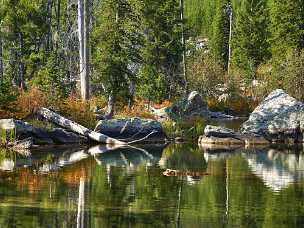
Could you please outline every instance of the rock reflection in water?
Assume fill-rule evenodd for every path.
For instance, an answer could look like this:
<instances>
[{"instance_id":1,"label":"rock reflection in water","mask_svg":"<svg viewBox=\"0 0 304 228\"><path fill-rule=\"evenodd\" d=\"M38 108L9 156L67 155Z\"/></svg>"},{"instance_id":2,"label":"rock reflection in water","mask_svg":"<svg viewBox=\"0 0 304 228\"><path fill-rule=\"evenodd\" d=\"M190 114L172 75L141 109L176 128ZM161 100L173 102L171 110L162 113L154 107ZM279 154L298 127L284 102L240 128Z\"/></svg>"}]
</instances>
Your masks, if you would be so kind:
<instances>
[{"instance_id":1,"label":"rock reflection in water","mask_svg":"<svg viewBox=\"0 0 304 228\"><path fill-rule=\"evenodd\" d=\"M273 149L261 150L256 151L252 150L239 149L239 150L223 152L204 152L204 157L207 162L214 161L225 160L229 159L233 157L237 154L241 154L244 159L248 162L248 165L253 174L260 178L266 186L270 188L273 191L278 192L292 184L304 179L304 155L301 153Z\"/></svg>"},{"instance_id":2,"label":"rock reflection in water","mask_svg":"<svg viewBox=\"0 0 304 228\"><path fill-rule=\"evenodd\" d=\"M250 168L255 175L262 179L266 186L267 186L274 191L279 191L298 181L303 179L304 175L304 157L302 153L299 154L295 153L288 153L288 151L280 151L271 149L266 152L248 153L243 153L243 155L247 160Z\"/></svg>"},{"instance_id":3,"label":"rock reflection in water","mask_svg":"<svg viewBox=\"0 0 304 228\"><path fill-rule=\"evenodd\" d=\"M150 166L154 165L158 163L161 157L164 146L158 146L145 145L138 147L122 147L114 149L108 152L98 153L94 155L96 162L100 165L113 166L131 168L135 168L139 166Z\"/></svg>"}]
</instances>

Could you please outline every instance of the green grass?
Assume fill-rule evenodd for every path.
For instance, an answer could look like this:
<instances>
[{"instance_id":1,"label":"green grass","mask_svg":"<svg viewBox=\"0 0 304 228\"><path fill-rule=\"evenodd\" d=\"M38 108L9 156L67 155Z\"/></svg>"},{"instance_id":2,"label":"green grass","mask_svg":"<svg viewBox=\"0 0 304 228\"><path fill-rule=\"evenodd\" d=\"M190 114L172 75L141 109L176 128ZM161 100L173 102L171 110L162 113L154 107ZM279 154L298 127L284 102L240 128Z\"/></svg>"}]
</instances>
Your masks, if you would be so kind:
<instances>
[{"instance_id":1,"label":"green grass","mask_svg":"<svg viewBox=\"0 0 304 228\"><path fill-rule=\"evenodd\" d=\"M200 135L203 135L206 124L204 119L196 117L188 120L182 121L174 121L170 120L162 122L162 128L169 138L173 139L179 137L189 141L193 141L197 140Z\"/></svg>"}]
</instances>

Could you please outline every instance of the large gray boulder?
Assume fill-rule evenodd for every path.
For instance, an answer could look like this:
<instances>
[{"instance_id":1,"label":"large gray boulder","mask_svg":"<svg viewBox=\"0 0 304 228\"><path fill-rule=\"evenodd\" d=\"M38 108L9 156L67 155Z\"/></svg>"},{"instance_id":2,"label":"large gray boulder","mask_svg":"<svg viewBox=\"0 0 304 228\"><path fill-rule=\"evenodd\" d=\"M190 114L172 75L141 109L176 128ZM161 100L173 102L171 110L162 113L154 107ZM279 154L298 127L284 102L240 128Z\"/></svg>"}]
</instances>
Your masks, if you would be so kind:
<instances>
[{"instance_id":1,"label":"large gray boulder","mask_svg":"<svg viewBox=\"0 0 304 228\"><path fill-rule=\"evenodd\" d=\"M34 127L29 123L20 120L10 119L1 119L0 122L0 129L12 132L13 131L14 131L16 139L20 140L25 139L31 137L33 138L34 144L40 145L41 144L52 144L54 143L52 139L49 135L47 131L43 129Z\"/></svg>"},{"instance_id":2,"label":"large gray boulder","mask_svg":"<svg viewBox=\"0 0 304 228\"><path fill-rule=\"evenodd\" d=\"M207 125L204 131L204 135L199 137L199 145L203 147L207 146L209 149L210 145L216 145L217 149L218 149L223 146L224 146L225 149L228 145L231 149L232 148L240 146L244 146L248 148L250 147L265 146L269 145L271 143L263 137L253 134L242 134L238 132L236 132L231 129L223 127L217 126Z\"/></svg>"},{"instance_id":3,"label":"large gray boulder","mask_svg":"<svg viewBox=\"0 0 304 228\"><path fill-rule=\"evenodd\" d=\"M72 132L66 130L61 128L54 128L56 129L52 129L49 133L49 135L55 143L60 144L82 144L88 142L88 138Z\"/></svg>"},{"instance_id":4,"label":"large gray boulder","mask_svg":"<svg viewBox=\"0 0 304 228\"><path fill-rule=\"evenodd\" d=\"M251 133L262 135L273 141L279 140L279 137L283 139L287 137L299 141L303 140L304 120L304 103L301 102L290 96L281 89L278 89L269 94L269 95L251 114L248 120L241 127L241 132L246 134Z\"/></svg>"},{"instance_id":5,"label":"large gray boulder","mask_svg":"<svg viewBox=\"0 0 304 228\"><path fill-rule=\"evenodd\" d=\"M9 132L14 132L16 140L24 140L30 138L32 139L34 144L38 145L51 144L70 144L83 143L89 141L86 137L73 133L61 128L55 128L51 130L47 130L40 128L34 126L29 123L20 120L10 119L0 119L0 129L7 131L10 134Z\"/></svg>"},{"instance_id":6,"label":"large gray boulder","mask_svg":"<svg viewBox=\"0 0 304 228\"><path fill-rule=\"evenodd\" d=\"M160 109L153 109L152 107L152 112L157 118L162 119L170 119L174 120L187 119L195 116L196 117L201 117L205 119L232 119L235 117L219 112L213 112L208 109L207 103L197 91L193 91L186 97L174 103L172 106Z\"/></svg>"},{"instance_id":7,"label":"large gray boulder","mask_svg":"<svg viewBox=\"0 0 304 228\"><path fill-rule=\"evenodd\" d=\"M207 137L211 137L211 136L215 137L224 138L230 137L233 138L238 137L238 134L234 131L231 129L219 126L217 126L207 125L204 130L204 135Z\"/></svg>"},{"instance_id":8,"label":"large gray boulder","mask_svg":"<svg viewBox=\"0 0 304 228\"><path fill-rule=\"evenodd\" d=\"M199 115L203 114L208 115L208 110L207 103L201 96L197 91L193 91L185 98L175 103L170 107L169 107L165 110L170 118L174 119L178 119L196 115Z\"/></svg>"},{"instance_id":9,"label":"large gray boulder","mask_svg":"<svg viewBox=\"0 0 304 228\"><path fill-rule=\"evenodd\" d=\"M163 142L168 138L162 129L161 124L157 121L149 119L133 118L127 118L125 119L121 119L103 120L99 121L94 131L101 133L113 138L128 142L137 140L145 138L140 142L142 143Z\"/></svg>"}]
</instances>

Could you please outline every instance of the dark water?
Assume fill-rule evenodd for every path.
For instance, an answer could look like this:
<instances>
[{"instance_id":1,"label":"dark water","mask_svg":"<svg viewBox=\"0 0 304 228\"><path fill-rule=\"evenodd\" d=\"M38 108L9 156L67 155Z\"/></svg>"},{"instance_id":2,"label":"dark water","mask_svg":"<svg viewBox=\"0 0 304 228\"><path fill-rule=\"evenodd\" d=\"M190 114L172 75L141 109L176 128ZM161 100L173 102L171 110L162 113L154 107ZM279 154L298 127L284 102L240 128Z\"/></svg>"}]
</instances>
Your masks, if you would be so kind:
<instances>
[{"instance_id":1,"label":"dark water","mask_svg":"<svg viewBox=\"0 0 304 228\"><path fill-rule=\"evenodd\" d=\"M28 158L13 154L1 155L0 163L0 227L300 227L304 226L304 160L303 151L299 150L280 151L272 149L253 151L238 150L234 152L222 151L221 153L207 152L193 146L181 145L173 145L166 148L148 146L137 149L133 148L115 149L102 153L107 148L101 147L88 150L57 148L34 152L32 157ZM178 176L164 176L163 171L168 168L187 172L179 172Z\"/></svg>"}]
</instances>

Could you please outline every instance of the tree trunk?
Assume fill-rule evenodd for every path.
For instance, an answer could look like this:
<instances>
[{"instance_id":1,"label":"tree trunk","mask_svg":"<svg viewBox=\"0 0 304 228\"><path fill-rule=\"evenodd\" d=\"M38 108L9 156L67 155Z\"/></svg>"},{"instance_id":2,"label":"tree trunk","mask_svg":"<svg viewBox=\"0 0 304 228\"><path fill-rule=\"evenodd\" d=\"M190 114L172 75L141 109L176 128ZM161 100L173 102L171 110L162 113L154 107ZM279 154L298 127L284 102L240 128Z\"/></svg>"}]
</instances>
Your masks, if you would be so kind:
<instances>
[{"instance_id":1,"label":"tree trunk","mask_svg":"<svg viewBox=\"0 0 304 228\"><path fill-rule=\"evenodd\" d=\"M183 74L185 90L186 94L188 93L188 83L187 76L186 59L186 46L184 34L184 0L180 0L180 15L182 30L181 39L183 52L182 50L182 62Z\"/></svg>"},{"instance_id":2,"label":"tree trunk","mask_svg":"<svg viewBox=\"0 0 304 228\"><path fill-rule=\"evenodd\" d=\"M135 85L134 81L131 81L129 87L129 96L130 96L128 100L128 107L130 110L133 106L134 102L135 89Z\"/></svg>"},{"instance_id":3,"label":"tree trunk","mask_svg":"<svg viewBox=\"0 0 304 228\"><path fill-rule=\"evenodd\" d=\"M111 93L108 98L107 112L105 116L105 119L112 119L114 114L115 104L115 95L114 97L113 93Z\"/></svg>"},{"instance_id":4,"label":"tree trunk","mask_svg":"<svg viewBox=\"0 0 304 228\"><path fill-rule=\"evenodd\" d=\"M4 69L3 60L3 44L2 37L0 34L0 84L3 80ZM0 31L1 33L1 28Z\"/></svg>"},{"instance_id":5,"label":"tree trunk","mask_svg":"<svg viewBox=\"0 0 304 228\"><path fill-rule=\"evenodd\" d=\"M231 55L231 48L232 32L232 24L233 14L233 10L231 6L232 5L227 6L229 7L229 21L230 25L229 32L229 41L228 46L229 44L228 49L228 62L227 67L228 75L229 77L230 71Z\"/></svg>"},{"instance_id":6,"label":"tree trunk","mask_svg":"<svg viewBox=\"0 0 304 228\"><path fill-rule=\"evenodd\" d=\"M52 0L48 0L47 9L48 14L47 19L47 23L48 29L46 45L46 50L47 54L51 49L52 51L52 45L53 47L52 42L52 10L53 2Z\"/></svg>"},{"instance_id":7,"label":"tree trunk","mask_svg":"<svg viewBox=\"0 0 304 228\"><path fill-rule=\"evenodd\" d=\"M25 68L22 60L24 53L24 43L23 36L21 32L19 32L19 36L20 48L18 57L19 59L19 72L18 87L22 90L26 89L25 88L25 80L24 82Z\"/></svg>"},{"instance_id":8,"label":"tree trunk","mask_svg":"<svg viewBox=\"0 0 304 228\"><path fill-rule=\"evenodd\" d=\"M109 144L122 145L126 145L127 143L120 141L102 134L91 130L72 121L61 116L60 115L45 108L41 108L38 113L40 115L47 120L55 124L82 135L86 136L95 141L102 143Z\"/></svg>"},{"instance_id":9,"label":"tree trunk","mask_svg":"<svg viewBox=\"0 0 304 228\"><path fill-rule=\"evenodd\" d=\"M89 48L88 41L88 34L89 36L88 29L88 0L78 0L78 27L79 49L79 61L80 79L80 83L81 95L83 100L86 101L89 99L89 77L88 72L89 74L88 66L89 62L88 61L88 56L89 52L88 49Z\"/></svg>"},{"instance_id":10,"label":"tree trunk","mask_svg":"<svg viewBox=\"0 0 304 228\"><path fill-rule=\"evenodd\" d=\"M82 176L80 179L79 189L78 204L77 222L77 228L81 228L85 227L84 224L84 212L85 194L85 184L84 179Z\"/></svg>"},{"instance_id":11,"label":"tree trunk","mask_svg":"<svg viewBox=\"0 0 304 228\"><path fill-rule=\"evenodd\" d=\"M59 0L57 0L57 34L59 38L60 36L61 29L60 24L61 10L61 1Z\"/></svg>"}]
</instances>

